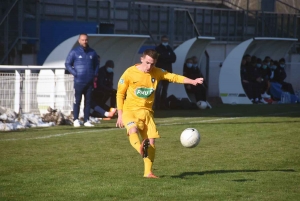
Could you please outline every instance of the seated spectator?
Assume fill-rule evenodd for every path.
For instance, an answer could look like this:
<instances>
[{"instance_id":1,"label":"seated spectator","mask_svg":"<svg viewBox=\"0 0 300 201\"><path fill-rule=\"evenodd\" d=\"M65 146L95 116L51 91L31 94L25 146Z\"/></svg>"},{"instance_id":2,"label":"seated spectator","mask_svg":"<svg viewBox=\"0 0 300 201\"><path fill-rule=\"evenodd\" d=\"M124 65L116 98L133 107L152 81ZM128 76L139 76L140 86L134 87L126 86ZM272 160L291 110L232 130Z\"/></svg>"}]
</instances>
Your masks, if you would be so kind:
<instances>
[{"instance_id":1,"label":"seated spectator","mask_svg":"<svg viewBox=\"0 0 300 201\"><path fill-rule=\"evenodd\" d=\"M251 58L251 63L255 63L256 65L257 61L257 57L254 55L252 55Z\"/></svg>"},{"instance_id":2,"label":"seated spectator","mask_svg":"<svg viewBox=\"0 0 300 201\"><path fill-rule=\"evenodd\" d=\"M250 100L254 103L257 96L255 89L255 87L254 83L250 81L248 77L249 77L248 72L247 74L248 69L246 56L244 56L241 63L241 77L242 85L244 89L245 92Z\"/></svg>"},{"instance_id":3,"label":"seated spectator","mask_svg":"<svg viewBox=\"0 0 300 201\"><path fill-rule=\"evenodd\" d=\"M266 56L264 60L265 61L266 61L268 67L270 68L271 64L271 57L270 56Z\"/></svg>"},{"instance_id":4,"label":"seated spectator","mask_svg":"<svg viewBox=\"0 0 300 201\"><path fill-rule=\"evenodd\" d=\"M245 55L243 58L242 62L245 62L243 61L245 58L246 62L247 63L242 63L241 72L243 86L247 95L252 102L255 103L262 103L266 104L269 102L267 102L261 97L262 85L263 78L261 78L260 70L256 65L256 60L254 61L247 62L247 60L249 61L249 55Z\"/></svg>"},{"instance_id":5,"label":"seated spectator","mask_svg":"<svg viewBox=\"0 0 300 201\"><path fill-rule=\"evenodd\" d=\"M104 120L108 120L112 118L113 118L116 113L117 109L115 108L110 108L109 111L106 111L101 107L95 103L96 102L92 100L91 104L90 115L90 116L95 117L103 118Z\"/></svg>"},{"instance_id":6,"label":"seated spectator","mask_svg":"<svg viewBox=\"0 0 300 201\"><path fill-rule=\"evenodd\" d=\"M108 60L105 64L105 65L100 68L99 68L94 84L93 98L92 98L96 105L98 105L107 111L111 108L115 108L116 106L116 91L113 87L113 80L114 72L113 74L114 63L112 60ZM107 107L106 103L110 98L110 105L108 106Z\"/></svg>"},{"instance_id":7,"label":"seated spectator","mask_svg":"<svg viewBox=\"0 0 300 201\"><path fill-rule=\"evenodd\" d=\"M194 56L194 57L186 59L184 66L183 73L183 75L191 79L194 79L199 77L203 77L203 75L198 67L198 58ZM207 102L208 107L212 108L211 107L210 105L207 101L206 93L207 87L207 83L205 82L204 81L202 85L197 85L197 86L186 84L184 85L187 92L188 93L192 94L195 96L196 102L200 101L204 101Z\"/></svg>"},{"instance_id":8,"label":"seated spectator","mask_svg":"<svg viewBox=\"0 0 300 201\"><path fill-rule=\"evenodd\" d=\"M257 68L261 69L260 70L260 72L262 79L262 86L261 97L264 98L270 98L272 97L268 94L266 93L269 91L270 85L270 79L271 71L267 64L268 63L267 60L262 61L259 57L257 60Z\"/></svg>"},{"instance_id":9,"label":"seated spectator","mask_svg":"<svg viewBox=\"0 0 300 201\"><path fill-rule=\"evenodd\" d=\"M295 94L293 87L290 83L284 81L286 78L286 73L284 67L285 69L285 59L283 58L281 58L276 66L276 67L274 70L274 76L272 80L273 82L277 82L282 85L282 90L285 91L286 91L292 94Z\"/></svg>"},{"instance_id":10,"label":"seated spectator","mask_svg":"<svg viewBox=\"0 0 300 201\"><path fill-rule=\"evenodd\" d=\"M243 59L247 60L246 61L245 65L247 66L251 64L251 56L249 54L245 54L247 55L244 55Z\"/></svg>"}]
</instances>

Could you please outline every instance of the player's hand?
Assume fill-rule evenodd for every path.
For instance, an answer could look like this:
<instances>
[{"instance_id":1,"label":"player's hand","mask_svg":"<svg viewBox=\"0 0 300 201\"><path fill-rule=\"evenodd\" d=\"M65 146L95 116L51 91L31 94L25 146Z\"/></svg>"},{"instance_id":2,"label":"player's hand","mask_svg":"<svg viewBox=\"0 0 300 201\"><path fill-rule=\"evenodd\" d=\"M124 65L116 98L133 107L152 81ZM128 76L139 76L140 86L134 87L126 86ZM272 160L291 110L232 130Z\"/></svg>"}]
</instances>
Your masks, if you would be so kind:
<instances>
[{"instance_id":1,"label":"player's hand","mask_svg":"<svg viewBox=\"0 0 300 201\"><path fill-rule=\"evenodd\" d=\"M122 116L118 115L118 118L116 123L116 127L123 128L124 127L122 119Z\"/></svg>"},{"instance_id":2,"label":"player's hand","mask_svg":"<svg viewBox=\"0 0 300 201\"><path fill-rule=\"evenodd\" d=\"M193 83L194 87L195 86L199 84L202 84L204 80L204 78L196 78Z\"/></svg>"}]
</instances>

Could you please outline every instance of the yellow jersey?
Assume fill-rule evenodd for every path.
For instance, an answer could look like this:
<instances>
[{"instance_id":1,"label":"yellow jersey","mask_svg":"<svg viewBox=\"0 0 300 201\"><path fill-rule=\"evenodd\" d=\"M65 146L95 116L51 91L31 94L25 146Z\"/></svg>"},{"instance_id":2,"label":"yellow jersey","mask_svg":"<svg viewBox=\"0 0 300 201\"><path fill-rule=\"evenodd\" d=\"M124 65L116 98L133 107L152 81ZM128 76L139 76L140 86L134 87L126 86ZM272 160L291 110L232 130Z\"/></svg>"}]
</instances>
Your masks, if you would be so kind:
<instances>
[{"instance_id":1,"label":"yellow jersey","mask_svg":"<svg viewBox=\"0 0 300 201\"><path fill-rule=\"evenodd\" d=\"M123 74L119 80L118 84L117 93L117 109L125 111L126 110L131 110L146 109L152 111L152 108L154 100L155 91L160 80L166 80L170 82L177 83L183 83L185 77L177 74L170 73L161 68L153 67L150 72L146 73L141 71L137 68L138 64L129 67Z\"/></svg>"}]
</instances>

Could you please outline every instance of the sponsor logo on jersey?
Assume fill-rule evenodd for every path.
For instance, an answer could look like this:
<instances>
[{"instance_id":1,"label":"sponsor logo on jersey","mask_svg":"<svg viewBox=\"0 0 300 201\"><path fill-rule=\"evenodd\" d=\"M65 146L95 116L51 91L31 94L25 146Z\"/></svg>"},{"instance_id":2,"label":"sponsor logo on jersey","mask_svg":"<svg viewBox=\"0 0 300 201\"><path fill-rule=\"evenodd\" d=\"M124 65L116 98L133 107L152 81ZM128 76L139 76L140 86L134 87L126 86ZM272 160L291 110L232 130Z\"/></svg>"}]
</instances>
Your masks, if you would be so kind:
<instances>
[{"instance_id":1,"label":"sponsor logo on jersey","mask_svg":"<svg viewBox=\"0 0 300 201\"><path fill-rule=\"evenodd\" d=\"M151 81L153 84L155 82L155 78L152 78Z\"/></svg>"},{"instance_id":2,"label":"sponsor logo on jersey","mask_svg":"<svg viewBox=\"0 0 300 201\"><path fill-rule=\"evenodd\" d=\"M124 79L121 78L119 81L120 84L123 84L124 83Z\"/></svg>"},{"instance_id":3,"label":"sponsor logo on jersey","mask_svg":"<svg viewBox=\"0 0 300 201\"><path fill-rule=\"evenodd\" d=\"M137 96L141 98L148 98L154 91L154 89L152 88L148 88L140 87L136 89L135 92L136 96Z\"/></svg>"},{"instance_id":4,"label":"sponsor logo on jersey","mask_svg":"<svg viewBox=\"0 0 300 201\"><path fill-rule=\"evenodd\" d=\"M164 72L166 71L164 69L160 69Z\"/></svg>"},{"instance_id":5,"label":"sponsor logo on jersey","mask_svg":"<svg viewBox=\"0 0 300 201\"><path fill-rule=\"evenodd\" d=\"M81 54L78 58L82 58Z\"/></svg>"}]
</instances>

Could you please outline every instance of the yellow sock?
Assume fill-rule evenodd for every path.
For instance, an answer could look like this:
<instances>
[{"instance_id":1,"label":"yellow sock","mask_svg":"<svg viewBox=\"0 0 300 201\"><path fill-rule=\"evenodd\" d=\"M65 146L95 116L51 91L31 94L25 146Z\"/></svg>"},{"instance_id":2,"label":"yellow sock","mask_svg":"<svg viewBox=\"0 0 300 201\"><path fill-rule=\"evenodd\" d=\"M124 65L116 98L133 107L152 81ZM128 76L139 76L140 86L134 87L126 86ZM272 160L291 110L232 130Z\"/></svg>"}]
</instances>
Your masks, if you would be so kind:
<instances>
[{"instance_id":1,"label":"yellow sock","mask_svg":"<svg viewBox=\"0 0 300 201\"><path fill-rule=\"evenodd\" d=\"M130 143L134 149L136 149L139 154L140 152L140 147L141 143L139 137L137 133L133 133L129 135L129 139Z\"/></svg>"},{"instance_id":2,"label":"yellow sock","mask_svg":"<svg viewBox=\"0 0 300 201\"><path fill-rule=\"evenodd\" d=\"M150 146L148 148L148 157L146 158L144 158L144 175L145 177L149 175L152 171L152 168L155 156L155 145L150 144Z\"/></svg>"}]
</instances>

